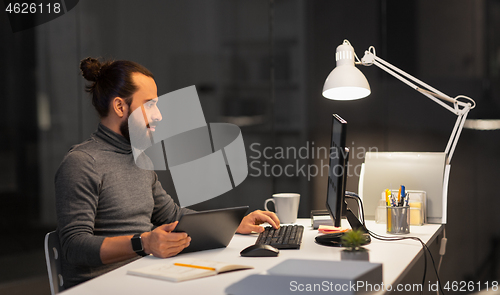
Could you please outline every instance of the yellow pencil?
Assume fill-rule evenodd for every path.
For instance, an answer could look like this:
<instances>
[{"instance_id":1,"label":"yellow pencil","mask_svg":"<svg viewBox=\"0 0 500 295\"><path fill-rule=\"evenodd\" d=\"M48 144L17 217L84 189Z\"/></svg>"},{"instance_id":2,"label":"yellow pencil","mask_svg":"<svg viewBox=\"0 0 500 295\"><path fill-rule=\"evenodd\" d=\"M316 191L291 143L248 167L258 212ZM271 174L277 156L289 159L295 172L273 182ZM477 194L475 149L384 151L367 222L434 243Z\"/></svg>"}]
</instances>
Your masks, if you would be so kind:
<instances>
[{"instance_id":1,"label":"yellow pencil","mask_svg":"<svg viewBox=\"0 0 500 295\"><path fill-rule=\"evenodd\" d=\"M179 263L175 263L173 264L179 266L188 267L202 269L211 270L215 271L216 270L215 268L202 266L187 264Z\"/></svg>"}]
</instances>

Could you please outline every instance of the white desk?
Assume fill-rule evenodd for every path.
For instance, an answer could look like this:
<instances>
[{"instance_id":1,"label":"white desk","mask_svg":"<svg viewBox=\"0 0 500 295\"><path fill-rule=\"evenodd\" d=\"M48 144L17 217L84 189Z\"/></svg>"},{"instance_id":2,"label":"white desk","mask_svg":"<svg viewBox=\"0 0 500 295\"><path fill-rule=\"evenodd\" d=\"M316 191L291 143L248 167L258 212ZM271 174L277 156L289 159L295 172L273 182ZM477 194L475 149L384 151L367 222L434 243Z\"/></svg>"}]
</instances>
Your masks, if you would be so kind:
<instances>
[{"instance_id":1,"label":"white desk","mask_svg":"<svg viewBox=\"0 0 500 295\"><path fill-rule=\"evenodd\" d=\"M313 230L308 219L301 219L297 222L305 226L302 245L300 250L281 250L278 257L249 258L239 256L239 252L246 247L255 243L257 235L235 235L228 247L224 248L179 255L179 256L165 259L161 259L150 256L142 258L120 268L63 292L64 295L101 295L118 294L122 295L159 294L224 294L225 288L249 275L261 273L281 262L289 258L320 260L340 260L340 251L344 248L325 247L315 243L314 238L317 234L317 230ZM127 270L138 268L153 264L174 262L178 257L189 257L229 262L254 266L254 269L225 273L210 277L176 283L154 279L134 276L126 274ZM370 262L383 263L383 277L384 285L390 284L394 286L413 265L422 253L422 247L420 243L412 240L384 242L372 238L371 244L367 246L370 254ZM421 226L411 226L409 235L418 237L427 245L431 244L442 230L442 226L438 223ZM377 233L385 235L385 224L377 224L373 221L366 221L367 228Z\"/></svg>"}]
</instances>

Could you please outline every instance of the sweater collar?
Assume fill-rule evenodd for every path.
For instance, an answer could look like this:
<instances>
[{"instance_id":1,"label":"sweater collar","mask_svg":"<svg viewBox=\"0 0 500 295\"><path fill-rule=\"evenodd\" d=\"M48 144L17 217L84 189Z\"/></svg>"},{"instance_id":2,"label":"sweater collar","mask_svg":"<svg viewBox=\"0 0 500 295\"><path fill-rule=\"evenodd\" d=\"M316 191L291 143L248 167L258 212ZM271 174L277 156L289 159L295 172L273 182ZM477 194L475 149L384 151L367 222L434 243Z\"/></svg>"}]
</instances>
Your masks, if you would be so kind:
<instances>
[{"instance_id":1,"label":"sweater collar","mask_svg":"<svg viewBox=\"0 0 500 295\"><path fill-rule=\"evenodd\" d=\"M122 135L118 134L102 124L103 123L99 123L98 128L95 134L97 138L102 140L110 145L118 152L127 154L132 152L132 148L130 142L125 139Z\"/></svg>"}]
</instances>

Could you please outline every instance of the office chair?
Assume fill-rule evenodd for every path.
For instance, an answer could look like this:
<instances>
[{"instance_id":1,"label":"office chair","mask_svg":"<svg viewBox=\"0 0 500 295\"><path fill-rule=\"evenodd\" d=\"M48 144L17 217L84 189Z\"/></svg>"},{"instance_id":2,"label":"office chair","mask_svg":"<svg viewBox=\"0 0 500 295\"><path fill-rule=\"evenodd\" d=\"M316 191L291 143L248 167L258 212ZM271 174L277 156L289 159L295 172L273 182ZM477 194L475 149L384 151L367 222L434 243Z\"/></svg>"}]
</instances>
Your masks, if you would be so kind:
<instances>
[{"instance_id":1,"label":"office chair","mask_svg":"<svg viewBox=\"0 0 500 295\"><path fill-rule=\"evenodd\" d=\"M49 282L52 295L55 295L64 290L64 283L61 270L61 263L60 259L61 251L59 237L56 231L53 231L46 234L44 244L46 262L48 273Z\"/></svg>"}]
</instances>

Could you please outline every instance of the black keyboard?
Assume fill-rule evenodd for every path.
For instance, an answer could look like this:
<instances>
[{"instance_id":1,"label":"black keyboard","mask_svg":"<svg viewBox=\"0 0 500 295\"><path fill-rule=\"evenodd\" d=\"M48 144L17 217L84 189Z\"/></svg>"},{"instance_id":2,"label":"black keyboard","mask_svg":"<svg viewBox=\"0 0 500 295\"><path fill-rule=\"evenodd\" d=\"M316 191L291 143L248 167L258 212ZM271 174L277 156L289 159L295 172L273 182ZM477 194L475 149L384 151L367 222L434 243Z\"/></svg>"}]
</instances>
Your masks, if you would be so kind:
<instances>
[{"instance_id":1,"label":"black keyboard","mask_svg":"<svg viewBox=\"0 0 500 295\"><path fill-rule=\"evenodd\" d=\"M256 244L263 244L270 245L278 249L299 249L301 244L304 228L302 225L283 225L279 228L275 229L271 226L265 227L265 231L261 232L258 237Z\"/></svg>"}]
</instances>

